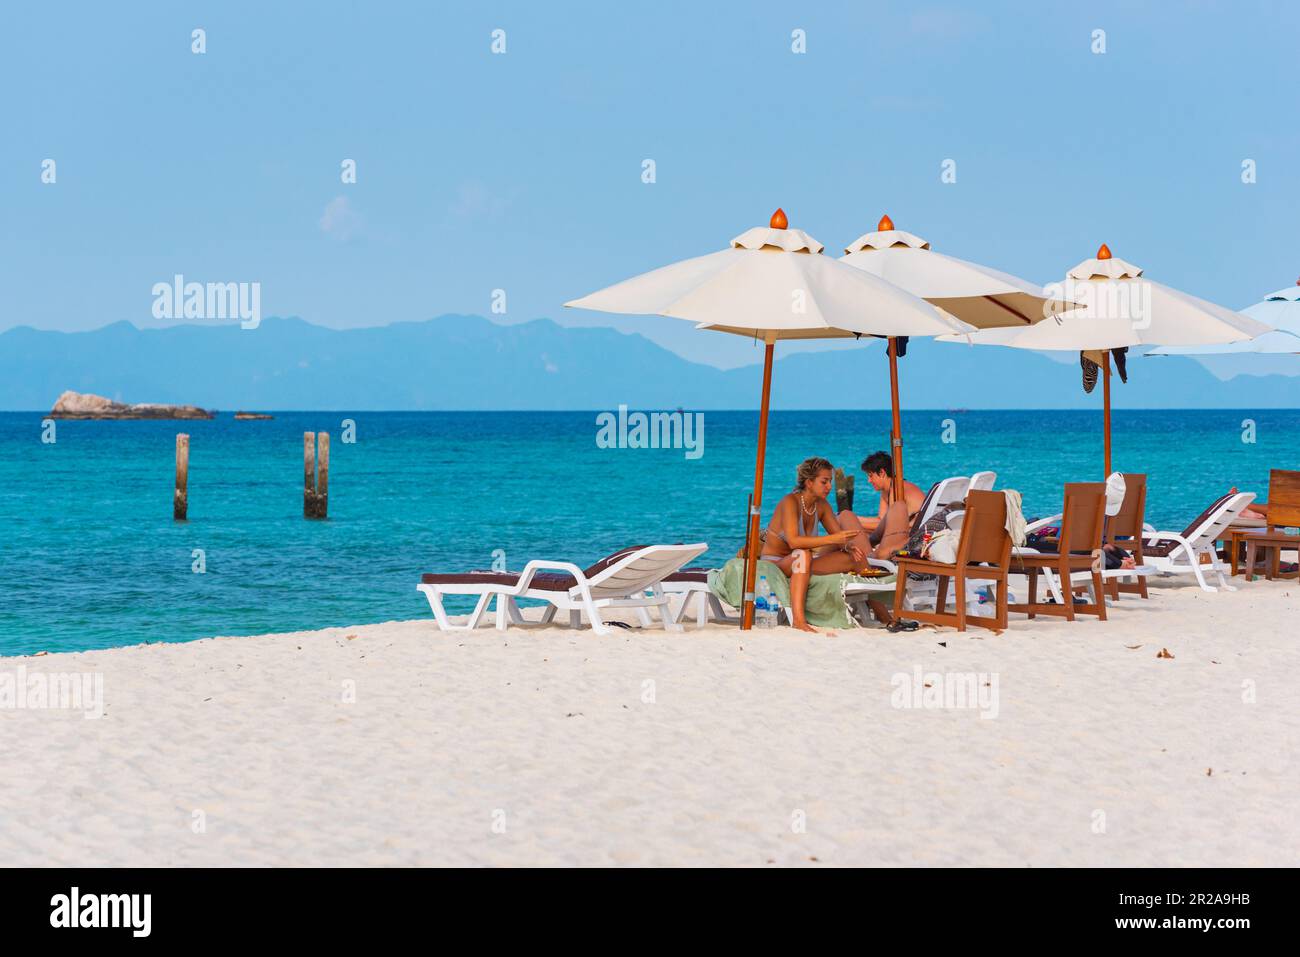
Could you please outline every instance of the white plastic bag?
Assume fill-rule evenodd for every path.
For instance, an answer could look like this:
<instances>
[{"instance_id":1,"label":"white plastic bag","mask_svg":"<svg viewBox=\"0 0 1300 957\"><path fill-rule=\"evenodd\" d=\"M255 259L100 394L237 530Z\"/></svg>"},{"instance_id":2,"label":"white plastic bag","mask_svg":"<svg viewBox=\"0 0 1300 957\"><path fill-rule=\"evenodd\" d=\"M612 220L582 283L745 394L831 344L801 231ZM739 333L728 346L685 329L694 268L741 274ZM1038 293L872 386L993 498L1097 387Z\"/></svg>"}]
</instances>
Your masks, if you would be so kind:
<instances>
[{"instance_id":1,"label":"white plastic bag","mask_svg":"<svg viewBox=\"0 0 1300 957\"><path fill-rule=\"evenodd\" d=\"M952 529L941 529L930 541L929 546L924 556L933 561L948 564L955 564L957 556L957 551L960 539L960 533Z\"/></svg>"}]
</instances>

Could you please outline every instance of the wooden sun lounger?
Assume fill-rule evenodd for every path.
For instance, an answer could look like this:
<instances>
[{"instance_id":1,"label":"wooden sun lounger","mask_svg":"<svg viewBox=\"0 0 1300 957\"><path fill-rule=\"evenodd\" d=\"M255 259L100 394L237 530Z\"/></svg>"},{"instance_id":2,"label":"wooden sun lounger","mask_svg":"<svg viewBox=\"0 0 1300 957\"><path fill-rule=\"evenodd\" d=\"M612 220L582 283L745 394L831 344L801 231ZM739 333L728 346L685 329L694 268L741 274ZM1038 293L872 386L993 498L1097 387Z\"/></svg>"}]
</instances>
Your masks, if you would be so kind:
<instances>
[{"instance_id":1,"label":"wooden sun lounger","mask_svg":"<svg viewBox=\"0 0 1300 957\"><path fill-rule=\"evenodd\" d=\"M1006 628L1008 607L1007 580L1011 550L1011 540L1006 528L1006 497L1002 492L977 490L968 493L955 564L950 564L915 558L901 558L898 563L898 576L895 593L894 614L896 618L906 617L929 623L953 626L964 632L968 624L998 630ZM936 575L938 580L934 612L911 609L904 617L904 607L909 585L907 572L916 572ZM969 581L990 581L996 583L996 593L993 618L966 614ZM945 612L949 580L953 581L955 612Z\"/></svg>"},{"instance_id":2,"label":"wooden sun lounger","mask_svg":"<svg viewBox=\"0 0 1300 957\"><path fill-rule=\"evenodd\" d=\"M1057 553L1039 553L1017 548L1011 571L1023 571L1028 577L1028 595L1024 603L1009 604L1009 611L1027 614L1032 619L1038 614L1061 615L1073 622L1077 614L1097 615L1101 621L1106 619L1105 597L1101 569L1101 548L1106 496L1106 483L1073 483L1065 485L1063 515ZM1063 587L1052 589L1056 602L1038 602L1038 577L1043 573L1051 583L1053 571ZM1075 600L1074 582L1079 575L1086 576L1085 580L1092 593L1092 602L1085 603Z\"/></svg>"}]
</instances>

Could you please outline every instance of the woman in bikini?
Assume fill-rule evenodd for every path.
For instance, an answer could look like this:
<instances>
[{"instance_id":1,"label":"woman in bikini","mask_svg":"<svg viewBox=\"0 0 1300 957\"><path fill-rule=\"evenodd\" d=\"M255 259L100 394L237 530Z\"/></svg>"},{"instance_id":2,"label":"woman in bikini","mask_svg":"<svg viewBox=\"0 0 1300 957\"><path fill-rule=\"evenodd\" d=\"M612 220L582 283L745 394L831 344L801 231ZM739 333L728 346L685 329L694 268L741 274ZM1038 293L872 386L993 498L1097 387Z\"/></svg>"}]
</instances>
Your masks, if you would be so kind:
<instances>
[{"instance_id":1,"label":"woman in bikini","mask_svg":"<svg viewBox=\"0 0 1300 957\"><path fill-rule=\"evenodd\" d=\"M852 542L861 533L856 529L842 530L828 499L832 486L832 464L824 458L814 457L806 460L797 467L795 488L777 503L771 523L762 536L761 559L776 564L790 581L791 609L794 627L809 632L816 632L805 620L806 595L811 575L862 571L866 565L866 554ZM819 523L828 534L817 535Z\"/></svg>"}]
</instances>

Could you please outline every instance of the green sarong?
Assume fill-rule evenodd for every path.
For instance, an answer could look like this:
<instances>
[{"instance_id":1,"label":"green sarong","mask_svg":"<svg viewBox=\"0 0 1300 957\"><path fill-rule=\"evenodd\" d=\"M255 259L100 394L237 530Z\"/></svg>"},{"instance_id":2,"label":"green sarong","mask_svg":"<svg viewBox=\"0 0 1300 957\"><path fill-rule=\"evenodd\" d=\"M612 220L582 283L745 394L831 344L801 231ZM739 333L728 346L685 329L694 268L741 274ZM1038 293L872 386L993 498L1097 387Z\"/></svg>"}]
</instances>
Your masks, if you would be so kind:
<instances>
[{"instance_id":1,"label":"green sarong","mask_svg":"<svg viewBox=\"0 0 1300 957\"><path fill-rule=\"evenodd\" d=\"M805 617L810 625L827 628L848 628L859 627L844 597L844 584L861 581L860 577L850 574L811 575L805 605ZM743 593L744 559L736 558L728 561L721 569L711 570L708 574L708 588L721 600L739 609ZM790 583L778 566L770 562L760 560L757 565L756 586L759 578L765 576L769 585L784 607L790 607Z\"/></svg>"}]
</instances>

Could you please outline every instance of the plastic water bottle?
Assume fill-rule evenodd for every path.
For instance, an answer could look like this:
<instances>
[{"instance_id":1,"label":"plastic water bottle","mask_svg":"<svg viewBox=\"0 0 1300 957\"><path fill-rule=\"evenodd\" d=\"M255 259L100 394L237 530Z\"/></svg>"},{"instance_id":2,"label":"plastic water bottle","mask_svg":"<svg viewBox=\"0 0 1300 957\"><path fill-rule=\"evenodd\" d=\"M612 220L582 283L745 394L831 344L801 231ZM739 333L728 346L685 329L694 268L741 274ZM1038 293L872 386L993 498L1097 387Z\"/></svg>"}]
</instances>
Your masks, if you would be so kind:
<instances>
[{"instance_id":1,"label":"plastic water bottle","mask_svg":"<svg viewBox=\"0 0 1300 957\"><path fill-rule=\"evenodd\" d=\"M775 597L765 576L761 576L755 591L754 610L754 619L756 627L765 628L775 627L771 611L771 604Z\"/></svg>"},{"instance_id":2,"label":"plastic water bottle","mask_svg":"<svg viewBox=\"0 0 1300 957\"><path fill-rule=\"evenodd\" d=\"M779 627L782 623L782 606L778 596L773 592L768 601L768 610L771 620L770 627Z\"/></svg>"}]
</instances>

